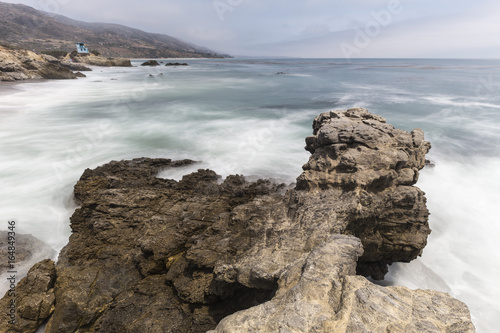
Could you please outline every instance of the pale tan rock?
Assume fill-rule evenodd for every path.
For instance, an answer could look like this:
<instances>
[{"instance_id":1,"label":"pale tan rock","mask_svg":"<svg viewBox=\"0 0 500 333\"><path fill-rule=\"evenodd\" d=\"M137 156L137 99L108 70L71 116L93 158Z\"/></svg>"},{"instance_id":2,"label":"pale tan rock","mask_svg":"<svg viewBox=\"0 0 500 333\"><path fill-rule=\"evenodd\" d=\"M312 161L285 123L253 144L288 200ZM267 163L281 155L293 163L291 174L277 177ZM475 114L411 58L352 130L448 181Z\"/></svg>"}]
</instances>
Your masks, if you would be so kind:
<instances>
[{"instance_id":1,"label":"pale tan rock","mask_svg":"<svg viewBox=\"0 0 500 333\"><path fill-rule=\"evenodd\" d=\"M428 290L411 290L405 287L384 287L375 285L364 278L359 276L347 276L344 281L342 295L342 303L336 316L328 324L328 331L335 332L416 332L459 332L463 333L475 331L470 319L470 314L466 305L445 293Z\"/></svg>"},{"instance_id":2,"label":"pale tan rock","mask_svg":"<svg viewBox=\"0 0 500 333\"><path fill-rule=\"evenodd\" d=\"M279 281L279 288L272 300L249 309L237 312L223 319L216 328L208 333L247 333L254 332L265 333L284 332L288 333L321 332L349 333L370 332L376 333L397 332L453 332L460 333L475 332L467 307L461 302L444 293L426 290L413 290L403 287L384 287L373 284L363 277L354 275L357 256L361 255L362 249L359 241L356 237L335 235L324 244L312 251L304 262L283 273Z\"/></svg>"},{"instance_id":3,"label":"pale tan rock","mask_svg":"<svg viewBox=\"0 0 500 333\"><path fill-rule=\"evenodd\" d=\"M0 81L13 81L31 79L76 79L77 77L72 71L65 67L56 59L50 56L43 55L39 55L31 51L26 50L10 49L0 46Z\"/></svg>"}]
</instances>

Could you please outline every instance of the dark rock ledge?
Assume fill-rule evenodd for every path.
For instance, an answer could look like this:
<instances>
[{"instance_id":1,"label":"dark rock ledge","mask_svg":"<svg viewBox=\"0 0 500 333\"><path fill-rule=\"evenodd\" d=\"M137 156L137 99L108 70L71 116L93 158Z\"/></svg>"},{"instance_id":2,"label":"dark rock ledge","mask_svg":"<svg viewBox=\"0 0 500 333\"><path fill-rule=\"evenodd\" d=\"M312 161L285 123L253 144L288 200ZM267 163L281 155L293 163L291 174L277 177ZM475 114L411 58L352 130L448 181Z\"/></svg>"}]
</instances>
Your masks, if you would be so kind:
<instances>
[{"instance_id":1,"label":"dark rock ledge","mask_svg":"<svg viewBox=\"0 0 500 333\"><path fill-rule=\"evenodd\" d=\"M214 171L202 170L186 176L179 182L154 177L163 169L184 166L194 162L146 158L110 163L92 170L86 170L75 187L75 196L81 205L71 217L72 235L68 244L62 251L54 271L50 260L37 264L20 284L18 295L18 325L10 328L12 332L34 332L38 324L48 318L46 332L207 332L382 332L474 332L467 306L441 292L374 285L362 275L383 278L388 264L397 261L407 262L421 254L430 231L427 221L428 213L423 192L414 186L430 146L419 129L408 133L386 124L384 119L358 108L323 113L314 120L314 135L306 139L306 149L313 153L293 189L264 180L249 183L241 175L230 176L221 183ZM5 333L9 327L2 318L0 330Z\"/></svg>"}]
</instances>

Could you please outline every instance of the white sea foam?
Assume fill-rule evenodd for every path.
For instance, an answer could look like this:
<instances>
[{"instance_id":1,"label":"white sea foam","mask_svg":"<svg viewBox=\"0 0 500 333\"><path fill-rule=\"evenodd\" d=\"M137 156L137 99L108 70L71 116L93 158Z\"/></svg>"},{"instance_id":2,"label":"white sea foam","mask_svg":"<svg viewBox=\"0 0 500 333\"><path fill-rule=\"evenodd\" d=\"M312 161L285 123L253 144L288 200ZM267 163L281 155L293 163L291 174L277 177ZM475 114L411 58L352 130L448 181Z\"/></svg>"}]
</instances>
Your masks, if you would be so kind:
<instances>
[{"instance_id":1,"label":"white sea foam","mask_svg":"<svg viewBox=\"0 0 500 333\"><path fill-rule=\"evenodd\" d=\"M457 107L483 107L499 109L500 105L490 103L486 103L477 101L459 101L456 97L448 96L442 96L438 95L436 96L432 96L422 97L426 100L434 104L441 105L445 105Z\"/></svg>"},{"instance_id":2,"label":"white sea foam","mask_svg":"<svg viewBox=\"0 0 500 333\"><path fill-rule=\"evenodd\" d=\"M439 156L433 156L436 167L423 169L418 185L425 191L431 213L430 224L432 231L422 257L416 263L395 265L388 277L392 284L401 284L414 288L429 288L444 291L465 302L471 308L478 331L487 332L494 330L496 319L494 314L500 307L500 286L492 282L500 276L500 266L496 264L500 250L500 244L497 239L500 229L498 218L500 214L500 176L498 172L500 165L500 159L490 158L478 158L466 164L451 161Z\"/></svg>"}]
</instances>

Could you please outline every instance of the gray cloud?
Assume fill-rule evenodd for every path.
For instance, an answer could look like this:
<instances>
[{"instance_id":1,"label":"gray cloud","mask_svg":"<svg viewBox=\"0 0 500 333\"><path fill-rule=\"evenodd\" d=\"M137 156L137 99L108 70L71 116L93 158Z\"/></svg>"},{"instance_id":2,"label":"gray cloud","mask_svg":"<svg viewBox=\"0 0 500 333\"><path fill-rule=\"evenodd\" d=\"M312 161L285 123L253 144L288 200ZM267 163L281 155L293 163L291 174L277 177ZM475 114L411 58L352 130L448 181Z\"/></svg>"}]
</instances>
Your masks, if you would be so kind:
<instances>
[{"instance_id":1,"label":"gray cloud","mask_svg":"<svg viewBox=\"0 0 500 333\"><path fill-rule=\"evenodd\" d=\"M257 0L144 0L140 2L127 0L24 0L3 0L12 3L21 2L30 6L85 21L111 22L130 26L151 32L163 33L220 51L242 55L276 55L304 57L372 57L498 57L500 49L498 17L500 10L496 1L490 0L467 1L463 0L336 0L275 0L271 1Z\"/></svg>"}]
</instances>

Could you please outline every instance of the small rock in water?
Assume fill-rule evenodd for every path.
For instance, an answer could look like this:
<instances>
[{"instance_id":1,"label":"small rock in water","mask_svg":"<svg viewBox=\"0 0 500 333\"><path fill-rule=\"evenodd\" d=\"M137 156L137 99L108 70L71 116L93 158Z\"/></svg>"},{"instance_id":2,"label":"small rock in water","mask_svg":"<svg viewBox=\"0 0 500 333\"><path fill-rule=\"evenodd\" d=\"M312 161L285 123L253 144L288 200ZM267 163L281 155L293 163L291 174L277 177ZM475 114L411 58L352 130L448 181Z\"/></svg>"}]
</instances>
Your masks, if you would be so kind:
<instances>
[{"instance_id":1,"label":"small rock in water","mask_svg":"<svg viewBox=\"0 0 500 333\"><path fill-rule=\"evenodd\" d=\"M181 63L177 62L175 63L168 63L164 66L188 66L188 64L186 63Z\"/></svg>"},{"instance_id":2,"label":"small rock in water","mask_svg":"<svg viewBox=\"0 0 500 333\"><path fill-rule=\"evenodd\" d=\"M159 63L155 60L149 60L141 64L141 66L159 66Z\"/></svg>"},{"instance_id":3,"label":"small rock in water","mask_svg":"<svg viewBox=\"0 0 500 333\"><path fill-rule=\"evenodd\" d=\"M425 162L425 166L428 167L432 168L436 166L436 165L433 161L426 159Z\"/></svg>"}]
</instances>

